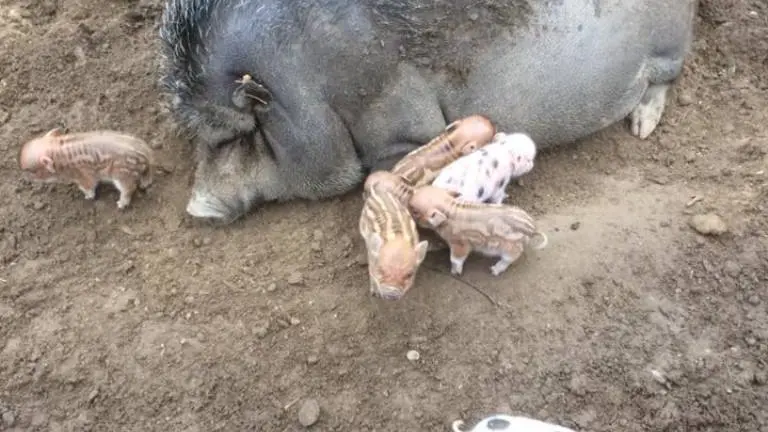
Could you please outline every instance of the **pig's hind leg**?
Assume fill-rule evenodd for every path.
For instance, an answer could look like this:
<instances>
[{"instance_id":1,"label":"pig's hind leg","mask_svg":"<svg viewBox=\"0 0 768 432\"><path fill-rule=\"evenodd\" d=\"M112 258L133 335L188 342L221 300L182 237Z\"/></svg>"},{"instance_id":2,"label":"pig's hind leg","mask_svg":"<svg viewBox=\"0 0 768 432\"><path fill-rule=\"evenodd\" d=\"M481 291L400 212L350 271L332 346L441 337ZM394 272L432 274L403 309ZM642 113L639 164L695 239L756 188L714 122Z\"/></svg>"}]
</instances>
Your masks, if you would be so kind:
<instances>
[{"instance_id":1,"label":"pig's hind leg","mask_svg":"<svg viewBox=\"0 0 768 432\"><path fill-rule=\"evenodd\" d=\"M519 245L515 245L512 247L508 248L501 253L501 257L495 264L490 267L490 270L493 276L498 276L502 273L506 271L512 263L519 259L523 252L523 248Z\"/></svg>"},{"instance_id":2,"label":"pig's hind leg","mask_svg":"<svg viewBox=\"0 0 768 432\"><path fill-rule=\"evenodd\" d=\"M114 179L113 183L120 195L117 204L118 209L124 209L130 204L133 193L135 192L138 186L138 181L134 178L129 178L127 179Z\"/></svg>"}]
</instances>

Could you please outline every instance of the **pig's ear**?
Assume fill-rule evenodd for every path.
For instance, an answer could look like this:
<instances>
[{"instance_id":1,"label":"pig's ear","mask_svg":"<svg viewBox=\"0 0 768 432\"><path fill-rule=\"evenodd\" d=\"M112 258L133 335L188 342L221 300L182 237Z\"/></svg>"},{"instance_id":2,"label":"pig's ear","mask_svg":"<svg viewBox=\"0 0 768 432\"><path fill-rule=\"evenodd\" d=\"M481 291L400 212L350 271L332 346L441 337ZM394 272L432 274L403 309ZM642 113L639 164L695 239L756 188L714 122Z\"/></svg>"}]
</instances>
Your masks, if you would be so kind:
<instances>
[{"instance_id":1,"label":"pig's ear","mask_svg":"<svg viewBox=\"0 0 768 432\"><path fill-rule=\"evenodd\" d=\"M49 156L44 155L40 157L39 162L46 170L52 173L55 173L55 169L53 161Z\"/></svg>"},{"instance_id":2,"label":"pig's ear","mask_svg":"<svg viewBox=\"0 0 768 432\"><path fill-rule=\"evenodd\" d=\"M243 78L235 81L240 84L232 93L232 100L235 105L241 108L249 107L255 112L265 112L271 109L271 104L273 100L271 92L262 85L257 82L247 73Z\"/></svg>"},{"instance_id":3,"label":"pig's ear","mask_svg":"<svg viewBox=\"0 0 768 432\"><path fill-rule=\"evenodd\" d=\"M462 147L461 152L462 155L465 156L471 153L472 153L478 149L478 143L475 141L470 141L472 142L467 143Z\"/></svg>"},{"instance_id":4,"label":"pig's ear","mask_svg":"<svg viewBox=\"0 0 768 432\"><path fill-rule=\"evenodd\" d=\"M434 227L438 227L447 220L447 216L439 210L433 210L429 213L429 217L427 219L428 223Z\"/></svg>"},{"instance_id":5,"label":"pig's ear","mask_svg":"<svg viewBox=\"0 0 768 432\"><path fill-rule=\"evenodd\" d=\"M65 134L65 129L61 127L57 127L48 131L44 136L47 137L59 137Z\"/></svg>"},{"instance_id":6,"label":"pig's ear","mask_svg":"<svg viewBox=\"0 0 768 432\"><path fill-rule=\"evenodd\" d=\"M250 82L245 87L245 95L251 102L254 111L261 112L265 112L271 109L271 106L273 99L271 92L264 86L255 82Z\"/></svg>"},{"instance_id":7,"label":"pig's ear","mask_svg":"<svg viewBox=\"0 0 768 432\"><path fill-rule=\"evenodd\" d=\"M459 126L460 122L460 120L457 120L453 122L449 124L448 124L444 130L444 133L449 133L454 131Z\"/></svg>"},{"instance_id":8,"label":"pig's ear","mask_svg":"<svg viewBox=\"0 0 768 432\"><path fill-rule=\"evenodd\" d=\"M416 247L417 259L417 264L419 265L422 263L426 256L428 249L428 245L429 247L428 241L424 240L424 241L419 242Z\"/></svg>"}]
</instances>

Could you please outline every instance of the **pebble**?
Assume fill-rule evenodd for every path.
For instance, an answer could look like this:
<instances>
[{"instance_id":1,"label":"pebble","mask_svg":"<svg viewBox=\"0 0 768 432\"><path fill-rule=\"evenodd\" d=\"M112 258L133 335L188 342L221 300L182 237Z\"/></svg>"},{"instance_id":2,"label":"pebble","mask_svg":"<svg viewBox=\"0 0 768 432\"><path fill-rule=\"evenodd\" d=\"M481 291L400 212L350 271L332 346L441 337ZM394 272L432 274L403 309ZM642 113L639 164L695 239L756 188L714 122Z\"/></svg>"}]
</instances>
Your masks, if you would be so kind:
<instances>
[{"instance_id":1,"label":"pebble","mask_svg":"<svg viewBox=\"0 0 768 432\"><path fill-rule=\"evenodd\" d=\"M298 285L303 284L304 281L303 276L300 272L294 272L289 275L287 279L287 283L290 285Z\"/></svg>"},{"instance_id":2,"label":"pebble","mask_svg":"<svg viewBox=\"0 0 768 432\"><path fill-rule=\"evenodd\" d=\"M298 417L299 421L302 426L307 427L311 426L317 422L319 418L320 411L319 402L315 399L309 399L304 401L300 408L298 413Z\"/></svg>"},{"instance_id":3,"label":"pebble","mask_svg":"<svg viewBox=\"0 0 768 432\"><path fill-rule=\"evenodd\" d=\"M93 403L93 401L97 398L99 394L99 390L98 389L94 389L89 393L88 400L89 403Z\"/></svg>"},{"instance_id":4,"label":"pebble","mask_svg":"<svg viewBox=\"0 0 768 432\"><path fill-rule=\"evenodd\" d=\"M420 354L418 351L414 350L409 350L406 355L406 358L410 361L414 362L420 359Z\"/></svg>"},{"instance_id":5,"label":"pebble","mask_svg":"<svg viewBox=\"0 0 768 432\"><path fill-rule=\"evenodd\" d=\"M269 292L274 292L277 288L277 284L275 283L271 283L267 286L266 291Z\"/></svg>"},{"instance_id":6,"label":"pebble","mask_svg":"<svg viewBox=\"0 0 768 432\"><path fill-rule=\"evenodd\" d=\"M576 221L578 222L575 222L570 225L570 229L574 231L578 230L580 227L580 222Z\"/></svg>"},{"instance_id":7,"label":"pebble","mask_svg":"<svg viewBox=\"0 0 768 432\"><path fill-rule=\"evenodd\" d=\"M262 338L266 337L268 333L268 328L265 326L255 329L254 333L255 333L257 337Z\"/></svg>"},{"instance_id":8,"label":"pebble","mask_svg":"<svg viewBox=\"0 0 768 432\"><path fill-rule=\"evenodd\" d=\"M307 363L310 365L318 364L319 360L318 356L314 355L310 355L307 359Z\"/></svg>"},{"instance_id":9,"label":"pebble","mask_svg":"<svg viewBox=\"0 0 768 432\"><path fill-rule=\"evenodd\" d=\"M689 221L689 224L694 230L703 235L720 235L726 233L728 230L727 226L721 217L713 213L708 213L706 214L698 214L691 217Z\"/></svg>"},{"instance_id":10,"label":"pebble","mask_svg":"<svg viewBox=\"0 0 768 432\"><path fill-rule=\"evenodd\" d=\"M741 266L737 263L731 260L729 260L724 263L724 272L729 276L734 278L738 276L741 272Z\"/></svg>"},{"instance_id":11,"label":"pebble","mask_svg":"<svg viewBox=\"0 0 768 432\"><path fill-rule=\"evenodd\" d=\"M368 257L366 252L361 252L361 253L357 255L355 259L356 263L360 266L366 266L368 263Z\"/></svg>"},{"instance_id":12,"label":"pebble","mask_svg":"<svg viewBox=\"0 0 768 432\"><path fill-rule=\"evenodd\" d=\"M747 300L748 302L749 303L754 306L758 306L761 302L759 296L755 295L751 295Z\"/></svg>"},{"instance_id":13,"label":"pebble","mask_svg":"<svg viewBox=\"0 0 768 432\"><path fill-rule=\"evenodd\" d=\"M691 94L686 92L681 92L678 96L677 100L679 105L682 106L686 106L690 105L694 103L694 100Z\"/></svg>"},{"instance_id":14,"label":"pebble","mask_svg":"<svg viewBox=\"0 0 768 432\"><path fill-rule=\"evenodd\" d=\"M324 239L324 235L322 231L318 229L313 232L313 237L315 241L320 242Z\"/></svg>"},{"instance_id":15,"label":"pebble","mask_svg":"<svg viewBox=\"0 0 768 432\"><path fill-rule=\"evenodd\" d=\"M15 415L12 412L8 411L2 414L2 420L5 427L9 428L13 427L16 421Z\"/></svg>"},{"instance_id":16,"label":"pebble","mask_svg":"<svg viewBox=\"0 0 768 432\"><path fill-rule=\"evenodd\" d=\"M290 320L290 324L293 326L299 325L301 323L300 319L299 319L295 317L291 317Z\"/></svg>"}]
</instances>

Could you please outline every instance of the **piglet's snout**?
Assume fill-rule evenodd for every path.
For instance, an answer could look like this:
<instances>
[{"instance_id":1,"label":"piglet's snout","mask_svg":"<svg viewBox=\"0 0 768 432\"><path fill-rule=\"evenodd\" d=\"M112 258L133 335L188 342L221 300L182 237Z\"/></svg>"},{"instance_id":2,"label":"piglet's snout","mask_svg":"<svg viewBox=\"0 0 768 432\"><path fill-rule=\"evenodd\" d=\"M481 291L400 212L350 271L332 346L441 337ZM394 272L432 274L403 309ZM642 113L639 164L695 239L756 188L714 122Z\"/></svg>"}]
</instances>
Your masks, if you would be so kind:
<instances>
[{"instance_id":1,"label":"piglet's snout","mask_svg":"<svg viewBox=\"0 0 768 432\"><path fill-rule=\"evenodd\" d=\"M402 298L404 294L404 291L396 287L384 284L379 286L378 293L379 297L386 300L398 300Z\"/></svg>"}]
</instances>

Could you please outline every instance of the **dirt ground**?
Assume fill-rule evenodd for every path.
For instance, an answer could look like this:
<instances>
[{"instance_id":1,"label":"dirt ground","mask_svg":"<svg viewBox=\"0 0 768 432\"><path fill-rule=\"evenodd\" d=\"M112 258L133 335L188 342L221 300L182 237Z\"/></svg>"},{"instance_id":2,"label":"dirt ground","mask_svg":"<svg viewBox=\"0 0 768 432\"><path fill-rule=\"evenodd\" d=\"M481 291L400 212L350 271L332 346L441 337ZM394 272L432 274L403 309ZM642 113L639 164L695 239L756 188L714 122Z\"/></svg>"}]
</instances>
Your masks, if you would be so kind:
<instances>
[{"instance_id":1,"label":"dirt ground","mask_svg":"<svg viewBox=\"0 0 768 432\"><path fill-rule=\"evenodd\" d=\"M526 415L587 431L768 431L768 162L768 7L764 0L707 0L701 6L695 49L660 127L646 142L631 137L622 123L579 143L543 153L523 184L511 187L512 201L533 213L549 237L549 247L529 254L499 279L488 274L489 258L471 257L462 282L449 276L446 252L432 252L405 300L387 304L368 297L362 241L355 230L361 204L359 191L336 200L268 205L230 226L219 228L192 222L184 214L191 176L189 147L175 137L156 92L156 33L160 1L74 0L0 0L0 431L301 431L297 413L306 400L315 399L322 410L314 431L447 431L452 420L462 418L470 424L494 412ZM15 159L20 143L59 124L78 130L109 128L132 132L154 145L165 171L124 213L116 209L117 192L101 187L96 202L85 201L74 186L31 185L20 178ZM728 230L720 236L702 236L688 225L693 214L719 214ZM421 353L417 362L405 358L410 349Z\"/></svg>"}]
</instances>

